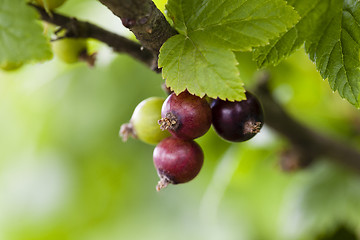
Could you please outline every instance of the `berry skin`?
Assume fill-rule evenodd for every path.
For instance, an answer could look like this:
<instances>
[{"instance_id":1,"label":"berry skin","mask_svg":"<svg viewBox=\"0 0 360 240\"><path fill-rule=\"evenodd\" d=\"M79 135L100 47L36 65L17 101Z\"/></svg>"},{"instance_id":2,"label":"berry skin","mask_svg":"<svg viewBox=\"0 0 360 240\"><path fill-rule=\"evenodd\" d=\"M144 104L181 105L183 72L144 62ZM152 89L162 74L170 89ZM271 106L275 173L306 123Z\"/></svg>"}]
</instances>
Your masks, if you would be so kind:
<instances>
[{"instance_id":1,"label":"berry skin","mask_svg":"<svg viewBox=\"0 0 360 240\"><path fill-rule=\"evenodd\" d=\"M70 64L73 63L78 62L80 59L81 55L87 52L87 43L86 39L68 38L64 38L62 39L56 40L52 42L52 45L54 53L63 61Z\"/></svg>"},{"instance_id":2,"label":"berry skin","mask_svg":"<svg viewBox=\"0 0 360 240\"><path fill-rule=\"evenodd\" d=\"M212 116L212 123L215 130L218 134L220 136L226 140L236 142L240 142L248 140L255 136L259 132L262 127L264 122L264 118L263 111L261 105L259 101L252 93L246 92L247 99L239 102L238 101L232 102L219 99L214 100L211 104Z\"/></svg>"},{"instance_id":3,"label":"berry skin","mask_svg":"<svg viewBox=\"0 0 360 240\"><path fill-rule=\"evenodd\" d=\"M160 179L156 188L158 192L169 184L178 184L187 182L191 180L196 177L201 169L203 162L204 157L203 152L201 148L197 143L192 140L185 140L178 138L173 137L169 137L161 141L155 148L153 154L153 158L154 164Z\"/></svg>"},{"instance_id":4,"label":"berry skin","mask_svg":"<svg viewBox=\"0 0 360 240\"><path fill-rule=\"evenodd\" d=\"M207 132L211 125L211 111L210 107L205 99L192 95L189 92L185 91L177 95L174 93L170 94L163 104L161 112L161 117L163 117L159 120L160 128L163 130L168 129L173 136L180 138L189 140L194 139L203 135Z\"/></svg>"},{"instance_id":5,"label":"berry skin","mask_svg":"<svg viewBox=\"0 0 360 240\"><path fill-rule=\"evenodd\" d=\"M120 134L124 141L128 140L128 135L139 139L142 141L149 144L156 144L165 138L170 136L170 133L166 131L161 131L157 123L158 120L161 115L161 108L165 98L157 97L151 97L144 100L137 105L134 111L129 123L121 125Z\"/></svg>"},{"instance_id":6,"label":"berry skin","mask_svg":"<svg viewBox=\"0 0 360 240\"><path fill-rule=\"evenodd\" d=\"M63 4L66 0L36 0L37 4L41 6L47 10L52 10L56 8L57 8Z\"/></svg>"}]
</instances>

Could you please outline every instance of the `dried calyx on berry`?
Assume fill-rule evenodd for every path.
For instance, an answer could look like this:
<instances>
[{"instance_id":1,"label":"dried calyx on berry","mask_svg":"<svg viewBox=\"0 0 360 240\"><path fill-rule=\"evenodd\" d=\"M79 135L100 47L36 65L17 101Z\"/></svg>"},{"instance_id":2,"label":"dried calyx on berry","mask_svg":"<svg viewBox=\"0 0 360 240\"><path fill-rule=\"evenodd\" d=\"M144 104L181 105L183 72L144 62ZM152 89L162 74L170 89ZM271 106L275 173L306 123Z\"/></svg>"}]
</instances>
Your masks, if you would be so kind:
<instances>
[{"instance_id":1,"label":"dried calyx on berry","mask_svg":"<svg viewBox=\"0 0 360 240\"><path fill-rule=\"evenodd\" d=\"M177 95L174 93L170 94L163 104L161 112L161 118L158 122L162 130L169 130L172 135L184 139L194 139L203 135L207 132L211 125L211 110L206 100L197 96L193 95L186 91L185 91Z\"/></svg>"},{"instance_id":2,"label":"dried calyx on berry","mask_svg":"<svg viewBox=\"0 0 360 240\"><path fill-rule=\"evenodd\" d=\"M212 123L216 132L220 136L226 140L236 142L240 142L248 140L255 136L258 132L259 133L264 123L264 116L262 107L258 99L254 95L249 92L246 92L246 100L230 102L219 99L214 100L211 104L212 116Z\"/></svg>"}]
</instances>

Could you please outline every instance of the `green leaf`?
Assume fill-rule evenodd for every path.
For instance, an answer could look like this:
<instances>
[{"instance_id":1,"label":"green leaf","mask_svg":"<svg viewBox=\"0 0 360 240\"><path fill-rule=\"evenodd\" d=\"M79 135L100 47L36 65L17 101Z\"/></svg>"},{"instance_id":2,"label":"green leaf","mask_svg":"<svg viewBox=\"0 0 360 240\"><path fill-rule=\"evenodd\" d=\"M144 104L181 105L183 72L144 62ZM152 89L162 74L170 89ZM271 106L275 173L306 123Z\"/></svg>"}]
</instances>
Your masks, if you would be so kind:
<instances>
[{"instance_id":1,"label":"green leaf","mask_svg":"<svg viewBox=\"0 0 360 240\"><path fill-rule=\"evenodd\" d=\"M179 34L169 39L163 46L160 51L159 66L163 68L163 76L166 80L166 84L177 94L187 89L191 93L201 97L206 94L210 97L214 98L219 97L222 99L235 100L240 100L245 99L243 84L239 77L239 73L236 66L237 62L234 53L230 50L216 48L210 45L198 45L189 38Z\"/></svg>"},{"instance_id":2,"label":"green leaf","mask_svg":"<svg viewBox=\"0 0 360 240\"><path fill-rule=\"evenodd\" d=\"M297 22L298 16L291 6L287 5L284 0L219 0L169 0L167 6L168 13L180 35L170 39L165 43L160 51L159 64L163 69L163 77L167 79L167 85L177 93L187 89L192 93L199 96L206 94L211 97L218 97L231 100L241 100L245 98L243 84L236 69L237 62L231 50L250 51L253 47L263 45Z\"/></svg>"},{"instance_id":3,"label":"green leaf","mask_svg":"<svg viewBox=\"0 0 360 240\"><path fill-rule=\"evenodd\" d=\"M359 58L360 44L360 2L356 0L345 0L341 1L337 0L291 0L288 4L292 4L299 13L301 17L300 21L292 28L278 38L271 40L270 44L256 49L253 56L259 67L270 65L275 65L292 53L305 42L305 48L311 60L315 62L317 68L324 79L328 78L329 83L332 89L339 92L340 96L346 99L355 106L360 107L360 62Z\"/></svg>"},{"instance_id":4,"label":"green leaf","mask_svg":"<svg viewBox=\"0 0 360 240\"><path fill-rule=\"evenodd\" d=\"M283 32L297 22L298 18L298 14L283 0L254 0L250 1L246 0L195 0L169 0L167 6L170 15L174 22L175 28L182 34L188 36L192 34L206 36L207 41L213 45L218 47L222 47L234 50L245 51L251 50L252 47L264 45L271 39Z\"/></svg>"},{"instance_id":5,"label":"green leaf","mask_svg":"<svg viewBox=\"0 0 360 240\"><path fill-rule=\"evenodd\" d=\"M268 45L257 48L254 52L253 57L259 67L263 67L269 65L276 65L285 58L289 56L296 50L303 45L304 41L311 35L314 24L320 21L320 19L327 9L328 1L320 0L289 0L288 3L292 5L296 9L299 14L301 18L298 23L291 28L286 32L276 39L272 39Z\"/></svg>"},{"instance_id":6,"label":"green leaf","mask_svg":"<svg viewBox=\"0 0 360 240\"><path fill-rule=\"evenodd\" d=\"M319 24L317 24L313 34L306 43L306 50L309 54L311 59L316 62L316 66L324 80L327 78L332 89L339 92L340 96L347 99L353 105L360 107L360 97L359 99L360 89L359 85L360 79L360 62L359 58L360 44L360 2L356 0L346 0L342 3L337 0L328 1L328 7Z\"/></svg>"},{"instance_id":7,"label":"green leaf","mask_svg":"<svg viewBox=\"0 0 360 240\"><path fill-rule=\"evenodd\" d=\"M49 44L43 34L42 26L37 21L37 15L34 9L27 5L25 0L1 0L0 7L0 65L12 63L13 64L20 64L32 61L41 61L49 59L52 55Z\"/></svg>"}]
</instances>

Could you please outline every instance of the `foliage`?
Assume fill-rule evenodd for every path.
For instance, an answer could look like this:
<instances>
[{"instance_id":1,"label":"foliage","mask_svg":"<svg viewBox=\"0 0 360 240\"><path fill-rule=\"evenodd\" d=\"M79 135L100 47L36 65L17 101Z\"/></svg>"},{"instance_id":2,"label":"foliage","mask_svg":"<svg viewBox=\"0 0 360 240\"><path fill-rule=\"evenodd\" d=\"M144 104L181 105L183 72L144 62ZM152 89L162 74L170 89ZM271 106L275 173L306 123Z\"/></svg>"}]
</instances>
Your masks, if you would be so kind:
<instances>
[{"instance_id":1,"label":"foliage","mask_svg":"<svg viewBox=\"0 0 360 240\"><path fill-rule=\"evenodd\" d=\"M237 74L231 67L236 64L231 56L227 56L227 61L219 60L224 58L225 52L224 48L229 50L249 50L254 49L254 59L260 67L277 64L305 43L306 48L311 60L315 62L317 68L324 79L328 78L331 88L355 106L360 108L360 83L359 36L360 2L355 0L327 0L323 1L295 0L287 1L299 13L300 18L280 1L236 1L237 5L230 1L168 1L169 13L182 37L177 36L167 42L161 51L159 63L164 68L163 75L167 80L167 84L177 92L182 92L186 87L191 92L201 96L207 94L211 97L219 97L223 99L238 100L243 99L241 81ZM213 71L203 71L205 67ZM213 50L214 45L219 49ZM242 11L247 11L244 15ZM233 90L229 93L229 88ZM239 91L234 93L234 89ZM270 43L266 42L271 39Z\"/></svg>"},{"instance_id":2,"label":"foliage","mask_svg":"<svg viewBox=\"0 0 360 240\"><path fill-rule=\"evenodd\" d=\"M274 240L314 240L316 236L331 233L340 224L354 231L359 229L360 178L350 170L331 164L326 158L303 171L284 173L279 168L279 155L290 146L265 126L260 134L246 144L231 144L220 139L212 130L196 141L202 146L205 155L203 169L195 180L185 185L177 185L157 194L154 187L158 179L152 160L153 147L131 138L125 145L117 135L121 124L128 121L136 105L149 96L166 96L159 87L163 81L160 76L125 55L115 55L104 45L92 42L99 52L99 60L93 69L82 63L67 65L55 58L42 64L29 64L14 72L0 72L0 239L13 240L68 240L139 239L162 240L168 239L211 240L255 239ZM186 33L199 42L203 53L234 74L241 73L241 79L231 85L241 86L236 92L225 91L221 79L215 94L242 95L242 80L248 86L252 85L257 62L267 66L273 78L270 84L270 91L296 119L335 138L350 140L356 146L360 146L359 111L339 98L322 79L303 49L321 66L317 54L325 54L327 45L314 36L302 35L312 27L317 17L322 21L329 21L326 16L336 16L342 8L337 1L287 1L298 13L297 20L278 31L282 49L271 40L258 43L254 52L233 51L232 47L219 47L220 40L202 46L205 36ZM58 11L93 22L95 15L99 25L118 32L121 20L109 17L109 11L96 0L69 0ZM24 45L42 42L41 30L34 31L23 41L12 42L4 47L0 45L1 61L10 54L18 61L31 62L47 59L48 43L44 43L41 48L24 50L24 55L15 55L17 49L24 49ZM0 4L0 25L4 24L6 18L14 19L15 9L3 10L21 1L2 0ZM181 55L165 48L177 47L176 41L187 47L190 40L182 33L168 41L161 54ZM347 10L341 13L345 20L350 12L357 19L357 2L345 1ZM40 29L34 11L23 6L35 16L28 19L28 24ZM338 7L337 11L325 15L323 7L331 3ZM295 11L281 1L267 1L267 4L279 4L290 13ZM213 82L205 79L194 88L199 90L202 84L214 89ZM266 55L264 62L250 60L255 56L264 57L262 50ZM1 29L1 44L9 32ZM344 34L343 46L353 46ZM356 69L356 59L351 58L350 67ZM16 14L22 23L27 14ZM177 16L182 11L173 10L172 16ZM201 1L186 1L194 6ZM276 51L267 49L272 45L276 46ZM337 25L330 23L328 31ZM312 15L313 10L324 14ZM206 93L204 88L198 95ZM23 12L19 6L16 11ZM198 68L189 68L193 72Z\"/></svg>"},{"instance_id":3,"label":"foliage","mask_svg":"<svg viewBox=\"0 0 360 240\"><path fill-rule=\"evenodd\" d=\"M283 0L269 1L262 0L250 1L237 1L231 0L215 1L169 0L167 6L169 16L174 21L174 26L180 34L171 38L165 43L160 51L159 66L163 68L163 76L166 80L167 85L178 94L186 89L191 93L201 96L206 94L210 97L232 100L240 100L245 99L243 85L236 67L237 63L232 50L249 50L254 47L266 44L269 40L288 28L297 21L297 15Z\"/></svg>"},{"instance_id":4,"label":"foliage","mask_svg":"<svg viewBox=\"0 0 360 240\"><path fill-rule=\"evenodd\" d=\"M359 35L360 3L355 0L346 0L342 1L334 0L317 1L303 0L289 0L287 4L284 0L268 1L264 0L242 1L227 0L215 1L170 0L167 5L169 17L180 34L169 39L161 49L159 59L159 66L163 68L163 75L168 86L177 93L186 90L198 96L207 95L214 98L218 97L231 100L245 99L243 81L236 65L238 64L233 51L245 51L254 50L254 59L260 67L277 64L305 43L306 51L324 79L328 78L331 88L355 106L360 107L360 84ZM5 0L0 7L2 18L1 22L3 31L0 41L3 51L0 57L0 65L14 64L19 65L32 61L42 61L51 58L51 53L48 44L43 36L34 11L27 6L23 0L10 1Z\"/></svg>"},{"instance_id":5,"label":"foliage","mask_svg":"<svg viewBox=\"0 0 360 240\"><path fill-rule=\"evenodd\" d=\"M306 52L309 53L310 59L315 62L317 68L324 79L328 78L330 86L334 91L338 91L341 97L346 98L349 102L358 107L360 106L360 87L359 83L360 75L359 66L360 68L359 52L360 40L359 36L360 8L360 2L355 0L346 0L342 1L334 0L318 0L314 1L302 0L292 0L288 3L293 5L301 17L297 24L279 37L272 40L269 45L255 49L254 58L260 67L271 64L277 64L292 53L305 42Z\"/></svg>"},{"instance_id":6,"label":"foliage","mask_svg":"<svg viewBox=\"0 0 360 240\"><path fill-rule=\"evenodd\" d=\"M0 5L0 47L1 51L0 58L0 65L7 63L15 63L20 65L24 63L47 60L52 57L49 44L43 34L42 28L37 20L38 19L35 10L26 5L25 0L3 0Z\"/></svg>"}]
</instances>

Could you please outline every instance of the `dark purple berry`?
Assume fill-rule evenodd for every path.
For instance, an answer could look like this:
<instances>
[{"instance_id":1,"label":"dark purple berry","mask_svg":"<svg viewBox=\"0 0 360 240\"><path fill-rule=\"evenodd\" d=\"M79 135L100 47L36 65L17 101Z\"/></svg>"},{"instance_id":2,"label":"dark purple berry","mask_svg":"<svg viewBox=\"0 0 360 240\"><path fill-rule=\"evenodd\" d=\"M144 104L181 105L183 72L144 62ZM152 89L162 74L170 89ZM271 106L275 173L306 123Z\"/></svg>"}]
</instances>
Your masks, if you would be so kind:
<instances>
[{"instance_id":1,"label":"dark purple berry","mask_svg":"<svg viewBox=\"0 0 360 240\"><path fill-rule=\"evenodd\" d=\"M178 138L173 137L169 137L161 141L155 148L153 154L153 158L154 164L160 179L156 188L158 191L165 187L169 184L178 184L187 182L191 180L197 176L202 166L204 157L203 152L201 148L197 143L192 140L185 140Z\"/></svg>"},{"instance_id":2,"label":"dark purple berry","mask_svg":"<svg viewBox=\"0 0 360 240\"><path fill-rule=\"evenodd\" d=\"M159 120L160 128L163 130L169 130L172 135L184 139L194 139L203 135L207 132L211 125L211 111L210 107L205 99L192 95L189 92L185 91L177 95L174 93L170 94L163 104L161 112L162 119Z\"/></svg>"},{"instance_id":3,"label":"dark purple berry","mask_svg":"<svg viewBox=\"0 0 360 240\"><path fill-rule=\"evenodd\" d=\"M232 102L219 99L214 100L211 104L212 114L212 123L216 132L223 138L229 141L240 142L248 140L255 136L260 130L263 125L264 121L263 111L261 105L259 101L252 93L246 92L247 99L242 101L238 101Z\"/></svg>"}]
</instances>

